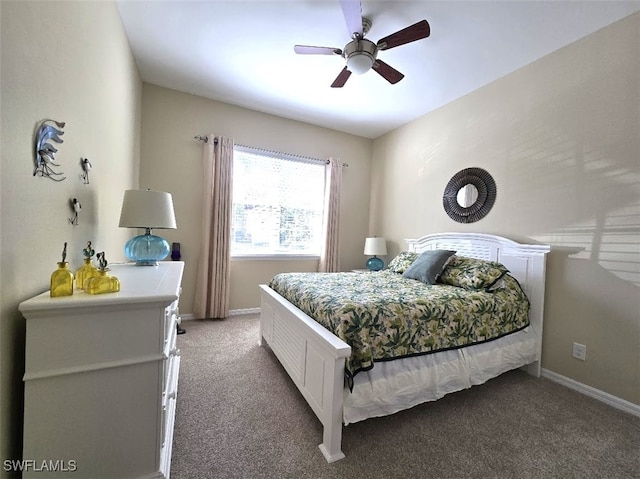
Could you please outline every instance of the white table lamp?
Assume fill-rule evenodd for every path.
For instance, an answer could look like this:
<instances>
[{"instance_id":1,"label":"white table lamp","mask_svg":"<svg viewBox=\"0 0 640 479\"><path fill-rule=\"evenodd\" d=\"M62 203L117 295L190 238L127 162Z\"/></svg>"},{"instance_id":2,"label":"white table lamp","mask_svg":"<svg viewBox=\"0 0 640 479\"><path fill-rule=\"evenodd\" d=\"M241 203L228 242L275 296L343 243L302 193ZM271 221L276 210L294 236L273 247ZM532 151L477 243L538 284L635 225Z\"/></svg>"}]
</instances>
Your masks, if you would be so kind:
<instances>
[{"instance_id":1,"label":"white table lamp","mask_svg":"<svg viewBox=\"0 0 640 479\"><path fill-rule=\"evenodd\" d=\"M168 256L170 252L170 245L166 240L150 233L152 229L176 229L176 222L171 193L148 190L126 190L124 194L119 225L120 227L135 228L145 228L145 234L136 236L128 241L125 246L125 253L128 259L141 266L154 265Z\"/></svg>"},{"instance_id":2,"label":"white table lamp","mask_svg":"<svg viewBox=\"0 0 640 479\"><path fill-rule=\"evenodd\" d=\"M380 237L370 237L365 240L364 254L374 256L367 260L366 267L371 271L380 271L384 266L384 261L376 256L381 255L387 255L386 240Z\"/></svg>"}]
</instances>

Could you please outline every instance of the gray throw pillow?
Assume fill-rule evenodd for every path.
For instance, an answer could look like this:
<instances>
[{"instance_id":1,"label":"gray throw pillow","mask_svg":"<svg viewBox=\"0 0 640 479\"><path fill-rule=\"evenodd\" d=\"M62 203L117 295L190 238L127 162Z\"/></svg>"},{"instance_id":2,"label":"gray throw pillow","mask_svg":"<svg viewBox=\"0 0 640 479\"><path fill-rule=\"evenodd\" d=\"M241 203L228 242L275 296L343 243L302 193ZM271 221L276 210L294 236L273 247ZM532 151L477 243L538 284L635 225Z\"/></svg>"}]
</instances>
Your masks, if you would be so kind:
<instances>
[{"instance_id":1,"label":"gray throw pillow","mask_svg":"<svg viewBox=\"0 0 640 479\"><path fill-rule=\"evenodd\" d=\"M435 284L437 278L442 272L450 257L456 253L455 251L443 250L429 250L420 254L416 260L404 271L403 277L418 280L430 285Z\"/></svg>"}]
</instances>

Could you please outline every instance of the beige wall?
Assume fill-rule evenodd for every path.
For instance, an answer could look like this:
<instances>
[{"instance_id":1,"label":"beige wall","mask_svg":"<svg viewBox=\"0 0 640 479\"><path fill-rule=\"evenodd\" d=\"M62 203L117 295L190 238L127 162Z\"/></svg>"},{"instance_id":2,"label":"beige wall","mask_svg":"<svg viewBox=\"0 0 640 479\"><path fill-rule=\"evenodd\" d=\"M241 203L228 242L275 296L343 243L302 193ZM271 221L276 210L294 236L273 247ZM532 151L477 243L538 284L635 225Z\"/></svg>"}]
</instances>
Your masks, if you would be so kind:
<instances>
[{"instance_id":1,"label":"beige wall","mask_svg":"<svg viewBox=\"0 0 640 479\"><path fill-rule=\"evenodd\" d=\"M498 234L518 240L551 243L552 251L548 258L545 320L542 367L640 405L640 105L640 14L636 14L521 69L374 141L370 226L390 240L393 254L404 248L403 239L434 232L451 231L473 231ZM442 206L442 193L451 176L467 166L487 169L497 182L497 201L488 216L473 225L458 224L449 219ZM587 362L571 358L573 341L587 345Z\"/></svg>"},{"instance_id":2,"label":"beige wall","mask_svg":"<svg viewBox=\"0 0 640 479\"><path fill-rule=\"evenodd\" d=\"M89 239L111 261L124 260L123 246L130 232L117 228L123 190L137 186L140 120L141 116L141 82L127 42L115 4L111 2L18 2L1 1L0 5L1 27L1 203L1 257L0 286L1 300L0 333L1 393L0 456L2 460L21 457L21 444L25 322L17 308L21 301L49 289L49 278L61 256L63 243L68 241L68 261L74 270L82 264L82 250ZM67 179L58 183L32 175L34 166L33 141L36 125L46 117L67 122L57 158ZM68 201L76 196L82 204L78 227L67 222L72 213ZM80 180L82 157L88 157L93 165L88 186Z\"/></svg>"},{"instance_id":3,"label":"beige wall","mask_svg":"<svg viewBox=\"0 0 640 479\"><path fill-rule=\"evenodd\" d=\"M370 168L372 140L262 113L145 83L143 87L140 186L172 193L178 226L177 230L165 230L161 233L169 242L181 242L182 259L186 262L180 311L187 314L192 312L201 229L202 167L202 144L194 139L195 135L217 134L234 138L234 143L318 158L337 157L350 165L343 170L342 204L340 214L340 252L342 269L360 268L366 259L363 254L364 239L368 231ZM231 309L259 308L258 284L267 281L277 272L288 270L317 271L317 261L233 261L231 267Z\"/></svg>"}]
</instances>

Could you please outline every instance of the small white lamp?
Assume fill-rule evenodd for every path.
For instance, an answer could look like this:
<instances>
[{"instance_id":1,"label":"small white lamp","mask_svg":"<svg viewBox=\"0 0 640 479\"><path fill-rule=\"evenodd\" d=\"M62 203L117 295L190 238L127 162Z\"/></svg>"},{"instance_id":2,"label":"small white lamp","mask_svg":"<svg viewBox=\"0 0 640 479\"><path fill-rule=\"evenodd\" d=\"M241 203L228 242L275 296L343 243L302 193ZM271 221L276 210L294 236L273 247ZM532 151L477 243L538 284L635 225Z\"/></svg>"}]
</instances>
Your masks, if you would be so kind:
<instances>
[{"instance_id":1,"label":"small white lamp","mask_svg":"<svg viewBox=\"0 0 640 479\"><path fill-rule=\"evenodd\" d=\"M376 237L370 237L365 239L364 255L373 255L373 257L369 258L366 263L366 267L371 271L380 271L384 266L384 261L376 256L381 255L387 255L386 242L384 238Z\"/></svg>"},{"instance_id":2,"label":"small white lamp","mask_svg":"<svg viewBox=\"0 0 640 479\"><path fill-rule=\"evenodd\" d=\"M176 223L171 193L148 190L126 190L124 194L119 225L120 227L135 228L145 228L145 234L136 236L128 241L125 246L125 253L128 259L140 266L156 265L170 254L170 244L164 239L151 233L152 228L176 229Z\"/></svg>"}]
</instances>

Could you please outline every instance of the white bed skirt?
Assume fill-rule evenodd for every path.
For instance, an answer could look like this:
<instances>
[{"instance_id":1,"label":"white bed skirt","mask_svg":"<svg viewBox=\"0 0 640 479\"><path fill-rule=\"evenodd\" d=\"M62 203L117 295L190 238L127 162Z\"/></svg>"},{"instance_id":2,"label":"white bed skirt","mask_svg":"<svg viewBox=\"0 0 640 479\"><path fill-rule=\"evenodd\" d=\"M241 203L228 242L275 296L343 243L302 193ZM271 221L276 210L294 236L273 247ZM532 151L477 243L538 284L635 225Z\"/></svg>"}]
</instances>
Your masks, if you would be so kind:
<instances>
[{"instance_id":1,"label":"white bed skirt","mask_svg":"<svg viewBox=\"0 0 640 479\"><path fill-rule=\"evenodd\" d=\"M344 390L343 421L345 425L374 417L384 416L413 407L422 403L439 399L447 394L481 384L507 371L532 363L537 358L538 339L532 328L528 327L523 330L493 341L476 345L470 347L390 361L377 362L372 370L360 372L355 376L353 391Z\"/></svg>"}]
</instances>

